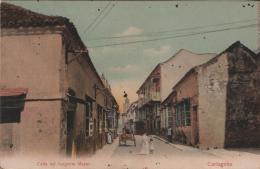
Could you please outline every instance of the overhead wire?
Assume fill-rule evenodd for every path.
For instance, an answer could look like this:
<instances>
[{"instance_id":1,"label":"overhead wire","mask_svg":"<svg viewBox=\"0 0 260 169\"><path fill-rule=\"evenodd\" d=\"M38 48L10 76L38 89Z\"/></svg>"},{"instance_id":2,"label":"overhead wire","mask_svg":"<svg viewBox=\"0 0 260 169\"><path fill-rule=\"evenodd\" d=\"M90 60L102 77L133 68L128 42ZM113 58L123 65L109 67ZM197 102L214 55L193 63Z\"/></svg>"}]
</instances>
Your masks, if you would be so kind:
<instances>
[{"instance_id":1,"label":"overhead wire","mask_svg":"<svg viewBox=\"0 0 260 169\"><path fill-rule=\"evenodd\" d=\"M144 34L138 35L132 35L116 36L104 37L100 37L92 39L88 39L88 41L93 41L102 40L113 39L130 38L144 37L149 36L158 36L167 35L163 33L168 33L175 32L177 33L178 31L181 32L189 30L199 29L204 28L211 27L232 25L235 24L249 22L255 21L258 19L252 19L248 20L244 20L231 22L222 23L218 24L207 25L192 27L186 28L182 28L170 30L156 32L152 32Z\"/></svg>"},{"instance_id":2,"label":"overhead wire","mask_svg":"<svg viewBox=\"0 0 260 169\"><path fill-rule=\"evenodd\" d=\"M88 32L88 31L96 22L103 13L109 6L111 3L111 2L110 0L107 4L100 12L95 18L88 26L83 32L84 34Z\"/></svg>"},{"instance_id":3,"label":"overhead wire","mask_svg":"<svg viewBox=\"0 0 260 169\"><path fill-rule=\"evenodd\" d=\"M93 28L89 30L86 34L86 35L91 32L95 30L98 25L105 19L115 6L115 5L117 2L113 4L112 3L112 7L111 5L110 7L106 12L101 18L99 21L97 21L95 25L93 26L95 27L91 27Z\"/></svg>"},{"instance_id":4,"label":"overhead wire","mask_svg":"<svg viewBox=\"0 0 260 169\"><path fill-rule=\"evenodd\" d=\"M255 27L260 24L249 24L251 25L246 25L237 27L225 28L221 29L211 30L199 32L193 32L191 33L178 35L165 37L157 38L142 40L131 41L127 42L115 43L101 45L93 46L89 46L89 48L97 48L111 46L125 45L130 44L140 43L144 42L148 42L162 40L177 38L183 37L187 37L201 34L205 34L217 32L229 31L230 30L243 29L253 27Z\"/></svg>"}]
</instances>

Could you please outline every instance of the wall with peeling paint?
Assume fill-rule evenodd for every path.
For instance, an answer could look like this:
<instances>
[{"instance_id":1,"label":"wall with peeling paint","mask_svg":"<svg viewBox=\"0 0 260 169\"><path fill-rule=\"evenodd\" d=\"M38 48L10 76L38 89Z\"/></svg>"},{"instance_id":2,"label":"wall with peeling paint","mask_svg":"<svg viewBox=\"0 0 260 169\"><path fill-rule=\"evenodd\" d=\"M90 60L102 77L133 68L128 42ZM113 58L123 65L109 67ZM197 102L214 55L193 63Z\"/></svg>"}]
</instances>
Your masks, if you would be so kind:
<instances>
[{"instance_id":1,"label":"wall with peeling paint","mask_svg":"<svg viewBox=\"0 0 260 169\"><path fill-rule=\"evenodd\" d=\"M227 92L227 103L226 126L226 132L225 147L249 147L260 146L260 96L259 94L260 88L259 55L257 59L256 55L242 47L238 46L231 51L228 56L229 66L229 80Z\"/></svg>"},{"instance_id":2,"label":"wall with peeling paint","mask_svg":"<svg viewBox=\"0 0 260 169\"><path fill-rule=\"evenodd\" d=\"M199 147L203 149L214 148L241 147L258 147L260 143L260 58L260 54L257 55L249 49L244 46L240 42L236 42L227 49L209 61L192 69L175 85L171 94L167 99L170 99L171 106L188 97L191 101L191 107L198 105L198 117L196 117L195 109L191 109L191 127L176 127L175 139L179 141L186 141L186 144L196 145L197 140L196 135L199 134ZM169 100L163 102L168 104ZM198 125L198 130L195 126Z\"/></svg>"},{"instance_id":3,"label":"wall with peeling paint","mask_svg":"<svg viewBox=\"0 0 260 169\"><path fill-rule=\"evenodd\" d=\"M224 147L225 129L225 124L226 102L226 93L227 87L226 87L228 80L228 66L227 55L228 54L224 53L209 62L200 67L198 71L198 84L199 92L198 97L199 103L198 110L199 132L199 144L200 148L211 148L215 147L222 148Z\"/></svg>"}]
</instances>

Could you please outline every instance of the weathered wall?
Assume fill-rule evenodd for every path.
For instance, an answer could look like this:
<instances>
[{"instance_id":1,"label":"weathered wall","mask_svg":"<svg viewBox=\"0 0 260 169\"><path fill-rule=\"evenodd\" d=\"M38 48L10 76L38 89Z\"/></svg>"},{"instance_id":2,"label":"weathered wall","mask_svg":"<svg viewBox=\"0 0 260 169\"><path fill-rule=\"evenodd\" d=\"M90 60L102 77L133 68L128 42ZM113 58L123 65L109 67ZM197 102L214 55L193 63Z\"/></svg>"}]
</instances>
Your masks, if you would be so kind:
<instances>
[{"instance_id":1,"label":"weathered wall","mask_svg":"<svg viewBox=\"0 0 260 169\"><path fill-rule=\"evenodd\" d=\"M227 95L227 103L226 126L226 134L225 147L249 147L260 146L260 94L260 78L259 57L258 62L255 55L247 51L242 48L236 47L238 48L234 48L228 56L229 66L229 79Z\"/></svg>"},{"instance_id":2,"label":"weathered wall","mask_svg":"<svg viewBox=\"0 0 260 169\"><path fill-rule=\"evenodd\" d=\"M0 129L0 155L2 156L10 154L13 154L14 152L19 150L20 146L20 136L18 123L11 124L7 123L5 124L1 124Z\"/></svg>"},{"instance_id":3,"label":"weathered wall","mask_svg":"<svg viewBox=\"0 0 260 169\"><path fill-rule=\"evenodd\" d=\"M192 98L192 102L193 104L197 104L197 100L196 96L198 95L198 90L197 77L197 73L198 72L194 71L186 77L177 85L172 90L177 92L177 101L182 101L182 99L187 98Z\"/></svg>"},{"instance_id":4,"label":"weathered wall","mask_svg":"<svg viewBox=\"0 0 260 169\"><path fill-rule=\"evenodd\" d=\"M21 87L29 89L26 99L40 99L61 98L62 96L59 83L60 75L61 50L62 39L60 34L53 34L31 35L27 34L23 35L1 36L1 61L0 65L1 69L0 83L2 88L12 88ZM33 101L25 103L25 108L21 115L21 123L17 124L10 124L0 125L2 135L8 127L13 130L13 140L9 143L13 145L14 149L19 149L21 153L29 153L46 152L59 153L60 115L60 111L61 105L60 101ZM0 147L7 146L2 144L1 143ZM1 136L0 139L2 139L6 136ZM1 30L3 32L9 30Z\"/></svg>"},{"instance_id":5,"label":"weathered wall","mask_svg":"<svg viewBox=\"0 0 260 169\"><path fill-rule=\"evenodd\" d=\"M226 101L226 87L228 79L228 71L227 69L228 65L226 53L224 53L214 59L201 67L198 71L198 81L199 87L198 85L199 93L198 100L199 104L198 108L199 134L199 146L202 148L210 148L215 147L222 148L224 147L225 129L225 123Z\"/></svg>"},{"instance_id":6,"label":"weathered wall","mask_svg":"<svg viewBox=\"0 0 260 169\"><path fill-rule=\"evenodd\" d=\"M190 108L191 122L191 126L187 126L177 127L176 130L176 134L178 138L178 133L180 138L181 136L180 132L181 133L184 133L186 138L186 143L189 144L195 145L197 144L196 140L198 140L197 135L198 130L197 125L197 121L195 118L196 115L194 115L193 108L193 106L196 106L198 101L197 99L198 95L198 89L197 76L197 72L195 71L194 71L188 75L189 76L184 77L182 81L173 88L173 91L176 91L176 102L180 102L184 100L182 99L190 99Z\"/></svg>"},{"instance_id":7,"label":"weathered wall","mask_svg":"<svg viewBox=\"0 0 260 169\"><path fill-rule=\"evenodd\" d=\"M80 98L84 100L86 95L96 100L96 102L93 102L93 110L92 112L93 116L93 120L97 118L97 104L101 105L101 106L105 107L105 99L104 88L98 76L91 67L89 62L85 59L86 55L81 55L69 53L68 58L69 63L64 65L65 76L63 85L65 90L69 88L73 89L76 93L76 97ZM74 123L75 125L73 139L83 145L79 149L94 143L84 142L84 140L92 140L89 138L85 138L86 132L86 125L85 116L86 118L85 105L83 104L77 104L77 108L75 114L75 119ZM94 136L96 138L99 131L95 131ZM97 89L95 95L95 85L100 89ZM98 127L98 123L96 123L96 128ZM70 60L74 60L71 63ZM92 123L94 125L92 120L91 124ZM73 59L76 58L78 59Z\"/></svg>"}]
</instances>

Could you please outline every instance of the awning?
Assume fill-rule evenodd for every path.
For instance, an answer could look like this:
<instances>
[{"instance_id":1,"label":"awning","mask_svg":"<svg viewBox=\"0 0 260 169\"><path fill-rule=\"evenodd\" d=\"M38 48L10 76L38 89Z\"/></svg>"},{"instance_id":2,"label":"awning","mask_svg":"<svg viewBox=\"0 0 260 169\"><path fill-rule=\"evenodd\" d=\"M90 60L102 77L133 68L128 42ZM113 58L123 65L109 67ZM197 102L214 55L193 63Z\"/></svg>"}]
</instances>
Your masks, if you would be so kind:
<instances>
[{"instance_id":1,"label":"awning","mask_svg":"<svg viewBox=\"0 0 260 169\"><path fill-rule=\"evenodd\" d=\"M15 123L20 122L21 113L24 109L25 99L28 92L28 89L26 88L7 88L5 89L0 89L0 123Z\"/></svg>"},{"instance_id":2,"label":"awning","mask_svg":"<svg viewBox=\"0 0 260 169\"><path fill-rule=\"evenodd\" d=\"M23 94L27 94L28 93L28 89L26 88L6 88L4 89L0 89L0 94L1 98L3 96L14 96Z\"/></svg>"}]
</instances>

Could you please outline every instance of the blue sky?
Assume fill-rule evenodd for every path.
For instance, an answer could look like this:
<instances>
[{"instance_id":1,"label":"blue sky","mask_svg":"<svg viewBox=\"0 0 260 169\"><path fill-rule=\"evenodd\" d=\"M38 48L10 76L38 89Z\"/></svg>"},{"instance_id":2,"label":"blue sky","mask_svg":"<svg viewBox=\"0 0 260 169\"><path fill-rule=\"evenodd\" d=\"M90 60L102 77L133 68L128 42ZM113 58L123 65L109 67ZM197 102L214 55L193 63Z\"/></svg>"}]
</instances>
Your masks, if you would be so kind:
<instances>
[{"instance_id":1,"label":"blue sky","mask_svg":"<svg viewBox=\"0 0 260 169\"><path fill-rule=\"evenodd\" d=\"M82 39L89 49L91 58L99 73L104 73L111 84L113 91L119 102L122 100L122 94L125 89L129 93L131 102L137 98L135 92L151 71L158 63L166 60L179 50L183 48L196 53L219 53L225 49L234 42L239 40L252 50L256 50L258 46L257 41L257 26L241 29L234 29L223 31L211 32L215 30L220 30L232 27L239 27L247 25L256 24L257 12L257 2L241 2L201 2L203 1L194 2L182 1L184 2L169 1L151 2L153 1L135 2L126 2L120 1L116 2L100 1L42 1L38 2L34 1L11 1L11 3L48 15L56 15L68 17L75 25ZM148 40L149 39L161 39L159 40L132 44L109 46L115 43L126 43L132 41ZM86 30L99 14L100 16L95 24L86 31ZM191 36L185 36L188 34L207 31L212 33L204 33ZM116 38L104 39L104 37L125 37L123 38ZM194 29L199 26L205 26L204 28ZM184 37L175 37L175 36L184 35ZM97 46L109 45L104 47L97 47ZM186 31L180 31L180 29L186 29ZM105 7L107 9L102 12ZM165 31L168 33L161 33Z\"/></svg>"}]
</instances>

